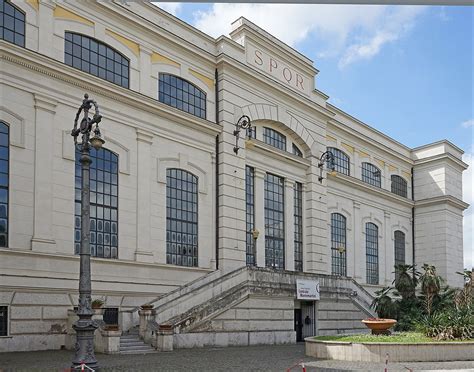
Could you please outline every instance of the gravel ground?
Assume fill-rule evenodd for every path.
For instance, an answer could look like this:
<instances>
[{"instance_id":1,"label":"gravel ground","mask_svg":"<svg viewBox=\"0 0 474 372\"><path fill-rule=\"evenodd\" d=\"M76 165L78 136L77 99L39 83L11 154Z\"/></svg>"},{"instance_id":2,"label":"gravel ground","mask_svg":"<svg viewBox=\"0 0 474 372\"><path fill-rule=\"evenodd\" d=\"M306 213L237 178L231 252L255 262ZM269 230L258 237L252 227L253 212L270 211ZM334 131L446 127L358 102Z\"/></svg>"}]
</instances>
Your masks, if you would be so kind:
<instances>
[{"instance_id":1,"label":"gravel ground","mask_svg":"<svg viewBox=\"0 0 474 372\"><path fill-rule=\"evenodd\" d=\"M141 355L109 355L97 354L97 358L101 367L101 371L196 371L204 372L211 371L237 371L241 372L250 371L286 371L289 367L303 360L307 366L306 371L333 372L350 371L383 372L385 367L384 363L371 363L328 361L321 361L304 356L304 344L296 345L216 348L178 350L168 353L157 353ZM41 351L38 352L0 353L0 372L21 371L67 371L73 356L71 351ZM405 367L413 368L413 371L441 370L460 371L474 371L474 362L447 362L443 363L419 363L389 364L388 371L409 371ZM301 372L301 367L292 369L294 371Z\"/></svg>"}]
</instances>

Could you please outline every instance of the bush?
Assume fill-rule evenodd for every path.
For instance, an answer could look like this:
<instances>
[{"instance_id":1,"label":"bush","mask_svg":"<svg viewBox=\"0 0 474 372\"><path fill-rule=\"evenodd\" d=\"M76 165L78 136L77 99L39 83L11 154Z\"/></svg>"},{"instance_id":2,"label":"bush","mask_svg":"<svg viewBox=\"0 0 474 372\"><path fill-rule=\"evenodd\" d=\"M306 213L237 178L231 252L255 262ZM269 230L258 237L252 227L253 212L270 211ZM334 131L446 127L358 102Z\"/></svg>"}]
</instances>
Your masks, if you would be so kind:
<instances>
[{"instance_id":1,"label":"bush","mask_svg":"<svg viewBox=\"0 0 474 372\"><path fill-rule=\"evenodd\" d=\"M424 333L426 336L434 338L438 340L447 340L458 339L465 340L474 338L474 313L471 308L465 308L457 309L457 308L436 312L423 318L418 324L418 330Z\"/></svg>"}]
</instances>

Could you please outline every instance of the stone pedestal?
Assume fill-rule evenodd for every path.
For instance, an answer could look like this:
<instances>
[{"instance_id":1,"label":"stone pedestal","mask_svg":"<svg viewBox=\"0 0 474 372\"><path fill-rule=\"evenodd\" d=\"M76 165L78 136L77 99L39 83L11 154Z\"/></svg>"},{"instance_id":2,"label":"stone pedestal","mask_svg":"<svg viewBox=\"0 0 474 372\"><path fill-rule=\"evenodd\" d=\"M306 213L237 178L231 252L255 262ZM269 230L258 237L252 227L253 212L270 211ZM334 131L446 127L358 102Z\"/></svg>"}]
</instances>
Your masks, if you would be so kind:
<instances>
[{"instance_id":1,"label":"stone pedestal","mask_svg":"<svg viewBox=\"0 0 474 372\"><path fill-rule=\"evenodd\" d=\"M160 325L157 332L156 337L156 347L158 351L173 351L173 327L169 325Z\"/></svg>"},{"instance_id":2,"label":"stone pedestal","mask_svg":"<svg viewBox=\"0 0 474 372\"><path fill-rule=\"evenodd\" d=\"M142 309L138 311L139 317L139 335L140 339L145 340L147 331L148 323L149 321L154 320L155 312L156 311L152 308L140 308Z\"/></svg>"},{"instance_id":3,"label":"stone pedestal","mask_svg":"<svg viewBox=\"0 0 474 372\"><path fill-rule=\"evenodd\" d=\"M106 327L98 330L95 335L95 351L100 353L109 354L118 354L120 351L120 337L122 334L122 330L111 330Z\"/></svg>"}]
</instances>

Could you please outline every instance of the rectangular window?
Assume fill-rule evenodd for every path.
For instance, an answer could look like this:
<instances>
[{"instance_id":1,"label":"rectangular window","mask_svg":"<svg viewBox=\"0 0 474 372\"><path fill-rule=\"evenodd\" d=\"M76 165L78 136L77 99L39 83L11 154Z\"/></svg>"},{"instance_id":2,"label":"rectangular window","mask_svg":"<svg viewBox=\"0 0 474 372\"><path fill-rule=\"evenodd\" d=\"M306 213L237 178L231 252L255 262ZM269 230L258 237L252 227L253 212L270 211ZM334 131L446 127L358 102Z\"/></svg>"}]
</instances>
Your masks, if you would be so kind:
<instances>
[{"instance_id":1,"label":"rectangular window","mask_svg":"<svg viewBox=\"0 0 474 372\"><path fill-rule=\"evenodd\" d=\"M0 39L13 43L24 48L25 44L25 15L22 11L9 1L0 0Z\"/></svg>"},{"instance_id":2,"label":"rectangular window","mask_svg":"<svg viewBox=\"0 0 474 372\"><path fill-rule=\"evenodd\" d=\"M8 336L8 306L0 306L0 336Z\"/></svg>"},{"instance_id":3,"label":"rectangular window","mask_svg":"<svg viewBox=\"0 0 474 372\"><path fill-rule=\"evenodd\" d=\"M117 307L108 307L104 309L103 319L106 325L118 325L118 316L119 312Z\"/></svg>"},{"instance_id":4,"label":"rectangular window","mask_svg":"<svg viewBox=\"0 0 474 372\"><path fill-rule=\"evenodd\" d=\"M366 277L367 284L378 284L379 280L379 274L378 251L378 228L375 224L371 223L366 223Z\"/></svg>"},{"instance_id":5,"label":"rectangular window","mask_svg":"<svg viewBox=\"0 0 474 372\"><path fill-rule=\"evenodd\" d=\"M264 210L265 218L265 257L266 267L270 267L280 269L284 269L285 230L284 211L284 179L280 177L267 173L265 176L264 187L264 200L265 206Z\"/></svg>"},{"instance_id":6,"label":"rectangular window","mask_svg":"<svg viewBox=\"0 0 474 372\"><path fill-rule=\"evenodd\" d=\"M246 165L246 264L252 266L256 265L255 256L255 240L253 237L253 231L255 227L255 201L254 178L254 168Z\"/></svg>"},{"instance_id":7,"label":"rectangular window","mask_svg":"<svg viewBox=\"0 0 474 372\"><path fill-rule=\"evenodd\" d=\"M296 181L294 191L294 239L295 267L295 271L303 272L303 232L302 197L302 184Z\"/></svg>"}]
</instances>

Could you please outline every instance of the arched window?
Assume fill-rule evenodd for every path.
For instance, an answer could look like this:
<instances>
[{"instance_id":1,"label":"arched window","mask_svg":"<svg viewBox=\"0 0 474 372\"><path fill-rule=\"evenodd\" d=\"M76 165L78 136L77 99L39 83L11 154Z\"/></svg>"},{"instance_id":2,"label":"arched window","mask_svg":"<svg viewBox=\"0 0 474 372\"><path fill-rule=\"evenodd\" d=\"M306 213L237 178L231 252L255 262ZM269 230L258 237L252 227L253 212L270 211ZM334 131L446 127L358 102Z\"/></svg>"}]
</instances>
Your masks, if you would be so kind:
<instances>
[{"instance_id":1,"label":"arched window","mask_svg":"<svg viewBox=\"0 0 474 372\"><path fill-rule=\"evenodd\" d=\"M0 39L13 43L24 48L25 44L25 15L22 11L9 1L4 0L0 0Z\"/></svg>"},{"instance_id":2,"label":"arched window","mask_svg":"<svg viewBox=\"0 0 474 372\"><path fill-rule=\"evenodd\" d=\"M255 254L255 240L253 236L253 231L255 227L255 172L254 167L246 166L246 180L245 184L246 188L246 264L250 266L256 265Z\"/></svg>"},{"instance_id":3,"label":"arched window","mask_svg":"<svg viewBox=\"0 0 474 372\"><path fill-rule=\"evenodd\" d=\"M264 183L264 201L265 209L264 213L265 227L265 255L266 267L284 269L285 230L284 213L284 179L275 175L266 173Z\"/></svg>"},{"instance_id":4,"label":"arched window","mask_svg":"<svg viewBox=\"0 0 474 372\"><path fill-rule=\"evenodd\" d=\"M295 271L303 271L303 207L302 203L303 195L303 188L301 183L295 181L294 190L294 239L295 267Z\"/></svg>"},{"instance_id":5,"label":"arched window","mask_svg":"<svg viewBox=\"0 0 474 372\"><path fill-rule=\"evenodd\" d=\"M160 73L159 76L159 101L183 111L204 119L206 118L206 93L191 83L179 77L170 74Z\"/></svg>"},{"instance_id":6,"label":"arched window","mask_svg":"<svg viewBox=\"0 0 474 372\"><path fill-rule=\"evenodd\" d=\"M198 266L198 178L191 173L184 170L171 168L166 171L167 180L166 199L166 229L167 263L176 265L187 266Z\"/></svg>"},{"instance_id":7,"label":"arched window","mask_svg":"<svg viewBox=\"0 0 474 372\"><path fill-rule=\"evenodd\" d=\"M270 128L264 127L263 130L263 138L265 143L272 146L284 151L286 151L286 137L282 134L279 132L275 130Z\"/></svg>"},{"instance_id":8,"label":"arched window","mask_svg":"<svg viewBox=\"0 0 474 372\"><path fill-rule=\"evenodd\" d=\"M378 228L375 224L371 223L366 223L366 278L367 284L378 284L379 280L379 274L378 251Z\"/></svg>"},{"instance_id":9,"label":"arched window","mask_svg":"<svg viewBox=\"0 0 474 372\"><path fill-rule=\"evenodd\" d=\"M9 188L9 128L6 123L0 121L0 247L8 247L8 218Z\"/></svg>"},{"instance_id":10,"label":"arched window","mask_svg":"<svg viewBox=\"0 0 474 372\"><path fill-rule=\"evenodd\" d=\"M303 157L303 154L301 150L294 144L292 144L292 153L295 155L300 156L298 157Z\"/></svg>"},{"instance_id":11,"label":"arched window","mask_svg":"<svg viewBox=\"0 0 474 372\"><path fill-rule=\"evenodd\" d=\"M398 230L394 232L394 250L395 262L395 266L403 264L405 264L405 235L402 231Z\"/></svg>"},{"instance_id":12,"label":"arched window","mask_svg":"<svg viewBox=\"0 0 474 372\"><path fill-rule=\"evenodd\" d=\"M331 213L331 253L332 261L331 267L332 275L347 276L346 253L346 218L342 215L338 213Z\"/></svg>"},{"instance_id":13,"label":"arched window","mask_svg":"<svg viewBox=\"0 0 474 372\"><path fill-rule=\"evenodd\" d=\"M336 148L332 147L328 147L326 151L330 151L333 154L334 158L334 162L335 170L340 173L347 175L350 175L350 164L349 157L342 151ZM328 168L330 168L329 165Z\"/></svg>"},{"instance_id":14,"label":"arched window","mask_svg":"<svg viewBox=\"0 0 474 372\"><path fill-rule=\"evenodd\" d=\"M118 155L109 150L103 148L98 151L91 147L90 154L91 159L90 172L90 243L91 255L95 257L110 258L118 258ZM81 201L82 179L80 159L81 153L76 150L75 193L75 254L79 254L80 250L81 230Z\"/></svg>"},{"instance_id":15,"label":"arched window","mask_svg":"<svg viewBox=\"0 0 474 372\"><path fill-rule=\"evenodd\" d=\"M70 32L65 32L65 63L68 65L126 88L129 88L129 60L119 52L104 43L87 36Z\"/></svg>"},{"instance_id":16,"label":"arched window","mask_svg":"<svg viewBox=\"0 0 474 372\"><path fill-rule=\"evenodd\" d=\"M374 165L370 163L365 162L363 163L362 164L362 181L374 186L379 187L381 187L381 172L379 168L378 168Z\"/></svg>"},{"instance_id":17,"label":"arched window","mask_svg":"<svg viewBox=\"0 0 474 372\"><path fill-rule=\"evenodd\" d=\"M391 178L391 192L406 198L407 196L407 181L403 178L397 175L392 175Z\"/></svg>"}]
</instances>

